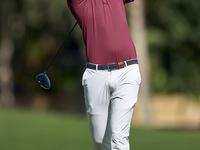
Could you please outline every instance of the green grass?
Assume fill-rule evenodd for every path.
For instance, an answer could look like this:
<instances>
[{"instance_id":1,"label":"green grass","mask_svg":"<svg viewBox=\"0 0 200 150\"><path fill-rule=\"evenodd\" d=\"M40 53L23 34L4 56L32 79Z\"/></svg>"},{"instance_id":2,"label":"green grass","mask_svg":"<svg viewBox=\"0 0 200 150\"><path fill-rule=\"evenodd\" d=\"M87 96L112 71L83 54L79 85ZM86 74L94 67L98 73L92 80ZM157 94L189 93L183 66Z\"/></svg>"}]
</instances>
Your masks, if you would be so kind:
<instances>
[{"instance_id":1,"label":"green grass","mask_svg":"<svg viewBox=\"0 0 200 150\"><path fill-rule=\"evenodd\" d=\"M91 141L89 133L88 122L87 117L71 114L65 114L53 112L36 112L28 110L10 109L0 109L0 150L91 150ZM131 144L131 150L200 150L200 131L169 130L150 129L138 128L133 127L131 130L130 142Z\"/></svg>"}]
</instances>

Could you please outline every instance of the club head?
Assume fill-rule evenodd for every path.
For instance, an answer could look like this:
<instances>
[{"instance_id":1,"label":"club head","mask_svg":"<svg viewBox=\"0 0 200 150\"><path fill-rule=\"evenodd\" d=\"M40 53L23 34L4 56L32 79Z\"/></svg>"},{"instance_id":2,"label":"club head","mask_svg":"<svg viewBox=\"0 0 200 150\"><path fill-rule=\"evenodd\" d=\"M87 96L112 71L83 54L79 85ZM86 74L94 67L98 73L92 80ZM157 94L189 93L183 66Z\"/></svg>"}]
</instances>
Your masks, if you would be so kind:
<instances>
[{"instance_id":1,"label":"club head","mask_svg":"<svg viewBox=\"0 0 200 150\"><path fill-rule=\"evenodd\" d=\"M51 83L48 77L45 73L40 73L42 74L38 74L36 77L36 79L42 88L47 89L49 89L51 87Z\"/></svg>"}]
</instances>

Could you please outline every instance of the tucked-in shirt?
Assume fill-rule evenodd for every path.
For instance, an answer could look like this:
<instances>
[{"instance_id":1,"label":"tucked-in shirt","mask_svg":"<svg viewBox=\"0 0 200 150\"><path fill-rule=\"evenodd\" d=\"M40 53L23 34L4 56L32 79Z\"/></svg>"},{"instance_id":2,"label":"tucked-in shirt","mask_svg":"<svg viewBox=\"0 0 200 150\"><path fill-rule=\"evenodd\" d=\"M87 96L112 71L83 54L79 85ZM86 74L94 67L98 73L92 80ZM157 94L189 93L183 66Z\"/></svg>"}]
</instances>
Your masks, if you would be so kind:
<instances>
[{"instance_id":1,"label":"tucked-in shirt","mask_svg":"<svg viewBox=\"0 0 200 150\"><path fill-rule=\"evenodd\" d=\"M96 64L106 64L115 63L137 58L135 47L130 34L126 17L125 9L124 4L133 1L131 0L67 0L69 8L79 24L82 31L84 40L86 47L86 54L88 62Z\"/></svg>"}]
</instances>

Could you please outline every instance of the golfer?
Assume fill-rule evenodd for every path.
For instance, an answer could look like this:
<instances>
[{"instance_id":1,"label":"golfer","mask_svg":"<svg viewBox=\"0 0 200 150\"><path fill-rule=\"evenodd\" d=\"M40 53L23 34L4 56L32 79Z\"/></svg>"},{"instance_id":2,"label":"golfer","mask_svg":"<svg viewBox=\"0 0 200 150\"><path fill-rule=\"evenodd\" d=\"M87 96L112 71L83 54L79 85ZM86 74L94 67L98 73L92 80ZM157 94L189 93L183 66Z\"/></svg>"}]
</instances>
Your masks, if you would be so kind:
<instances>
[{"instance_id":1,"label":"golfer","mask_svg":"<svg viewBox=\"0 0 200 150\"><path fill-rule=\"evenodd\" d=\"M84 88L84 92L85 102L89 119L89 124L93 150L128 150L130 149L128 137L129 135L131 121L133 110L137 101L139 86L141 81L136 52L136 50L130 35L125 12L124 4L133 1L131 0L67 0L69 8L76 19L82 31L84 42L85 42L87 59L86 69L83 75L82 84Z\"/></svg>"}]
</instances>

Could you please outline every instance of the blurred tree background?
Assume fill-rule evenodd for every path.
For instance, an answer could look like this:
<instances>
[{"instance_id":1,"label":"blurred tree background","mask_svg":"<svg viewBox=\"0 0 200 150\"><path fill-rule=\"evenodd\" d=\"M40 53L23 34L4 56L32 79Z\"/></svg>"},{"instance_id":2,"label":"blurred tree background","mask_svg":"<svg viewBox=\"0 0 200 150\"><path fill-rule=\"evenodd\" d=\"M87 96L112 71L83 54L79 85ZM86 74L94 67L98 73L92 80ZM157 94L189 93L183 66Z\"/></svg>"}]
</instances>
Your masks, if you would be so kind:
<instances>
[{"instance_id":1,"label":"blurred tree background","mask_svg":"<svg viewBox=\"0 0 200 150\"><path fill-rule=\"evenodd\" d=\"M186 1L188 0L168 0L162 1L156 0L152 2L146 0L146 21L147 25L148 37L149 46L152 69L152 78L151 82L152 92L158 92L171 93L175 92L182 93L200 95L200 77L199 79L200 71L199 67L200 65L200 44L199 40L200 34L200 15L198 12L200 8L200 3L196 0Z\"/></svg>"},{"instance_id":2,"label":"blurred tree background","mask_svg":"<svg viewBox=\"0 0 200 150\"><path fill-rule=\"evenodd\" d=\"M85 52L82 35L79 26L75 29L47 73L51 81L52 85L51 90L43 90L35 80L36 75L43 72L51 60L67 34L74 24L75 20L68 8L65 0L0 0L0 7L0 71L0 88L1 96L0 101L2 106L13 106L11 105L30 107L42 107L48 109L64 110L84 112L84 102L81 84L81 78L85 64ZM152 1L145 1L145 9L146 23L151 71L150 86L151 93L180 93L198 95L200 94L200 80L199 76L200 72L200 62L199 58L200 52L200 44L199 40L200 34L200 14L199 16L200 3L196 0L167 0L163 1L157 0ZM1 68L8 68L4 70Z\"/></svg>"},{"instance_id":3,"label":"blurred tree background","mask_svg":"<svg viewBox=\"0 0 200 150\"><path fill-rule=\"evenodd\" d=\"M82 95L80 81L80 73L82 72L84 63L81 61L84 61L84 53L79 51L79 49L84 50L80 29L76 28L75 30L63 47L62 52L54 62L48 72L52 85L51 90L44 90L39 87L35 79L36 75L44 71L71 28L75 22L74 18L69 11L66 1L62 0L52 1L54 0L28 0L30 1L22 0L2 0L0 3L0 10L1 22L0 26L1 38L1 60L5 57L10 44L12 44L12 49L9 54L9 58L12 57L9 62L5 65L5 60L1 62L0 66L5 66L9 68L11 65L12 71L10 77L6 83L10 85L9 87L2 83L5 80L1 77L1 95L7 91L14 92L15 98L15 103L12 102L6 103L5 97L9 96L1 97L1 104L5 106L16 105L28 107L33 104L36 99L45 99L50 103L48 107L53 107L56 109L67 109L63 107L74 107L78 100ZM8 73L1 71L1 75L7 76ZM3 39L7 38L10 42L5 43ZM42 95L38 97L38 93L42 93ZM3 47L3 42L7 45ZM82 106L83 102L78 102ZM69 105L64 104L67 101ZM77 108L69 108L73 110ZM47 107L45 103L45 107Z\"/></svg>"}]
</instances>

